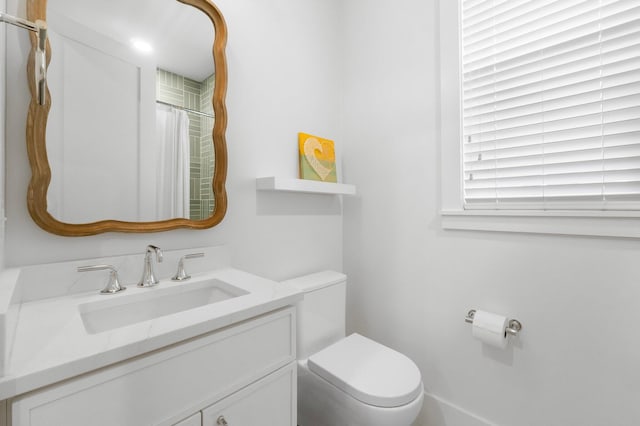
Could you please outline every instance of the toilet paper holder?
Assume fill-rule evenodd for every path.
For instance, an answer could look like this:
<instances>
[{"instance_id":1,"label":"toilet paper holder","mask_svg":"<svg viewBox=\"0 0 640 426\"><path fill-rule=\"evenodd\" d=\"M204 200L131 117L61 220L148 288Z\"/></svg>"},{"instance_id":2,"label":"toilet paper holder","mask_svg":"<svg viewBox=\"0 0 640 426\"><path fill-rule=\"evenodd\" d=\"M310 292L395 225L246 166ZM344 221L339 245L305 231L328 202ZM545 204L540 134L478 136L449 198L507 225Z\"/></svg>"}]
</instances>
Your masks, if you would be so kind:
<instances>
[{"instance_id":1,"label":"toilet paper holder","mask_svg":"<svg viewBox=\"0 0 640 426\"><path fill-rule=\"evenodd\" d=\"M522 328L522 324L518 320L514 319L510 319L507 327L505 332L513 336L517 336L519 332L520 332ZM468 312L464 322L472 324L476 311L475 309L473 309Z\"/></svg>"}]
</instances>

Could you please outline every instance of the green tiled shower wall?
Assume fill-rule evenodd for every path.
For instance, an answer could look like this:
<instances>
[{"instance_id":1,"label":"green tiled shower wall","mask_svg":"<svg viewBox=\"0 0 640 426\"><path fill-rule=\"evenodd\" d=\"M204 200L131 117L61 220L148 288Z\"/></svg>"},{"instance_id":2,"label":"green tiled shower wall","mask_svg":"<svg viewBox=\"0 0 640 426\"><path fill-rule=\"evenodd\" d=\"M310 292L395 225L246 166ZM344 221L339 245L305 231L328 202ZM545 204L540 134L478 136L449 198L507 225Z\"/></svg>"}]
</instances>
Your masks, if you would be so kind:
<instances>
[{"instance_id":1,"label":"green tiled shower wall","mask_svg":"<svg viewBox=\"0 0 640 426\"><path fill-rule=\"evenodd\" d=\"M190 164L190 219L195 220L207 219L212 214L214 206L214 200L212 188L212 181L214 166L214 156L212 134L214 119L194 113L188 112L189 120ZM156 99L163 102L213 115L212 99L214 80L213 74L201 83L168 71L158 69L156 83Z\"/></svg>"}]
</instances>

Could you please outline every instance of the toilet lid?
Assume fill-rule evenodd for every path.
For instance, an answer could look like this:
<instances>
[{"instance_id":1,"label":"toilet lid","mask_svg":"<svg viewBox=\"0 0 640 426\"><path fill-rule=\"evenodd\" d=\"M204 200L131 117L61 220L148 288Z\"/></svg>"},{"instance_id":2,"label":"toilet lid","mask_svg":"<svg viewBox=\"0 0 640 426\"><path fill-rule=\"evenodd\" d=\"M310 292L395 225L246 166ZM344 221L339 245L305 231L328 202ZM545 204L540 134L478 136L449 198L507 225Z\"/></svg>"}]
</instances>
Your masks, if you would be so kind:
<instances>
[{"instance_id":1,"label":"toilet lid","mask_svg":"<svg viewBox=\"0 0 640 426\"><path fill-rule=\"evenodd\" d=\"M309 357L308 366L310 370L353 397L367 404L382 407L395 407L407 404L419 396L422 391L421 374L414 362L404 355L385 346L355 333Z\"/></svg>"}]
</instances>

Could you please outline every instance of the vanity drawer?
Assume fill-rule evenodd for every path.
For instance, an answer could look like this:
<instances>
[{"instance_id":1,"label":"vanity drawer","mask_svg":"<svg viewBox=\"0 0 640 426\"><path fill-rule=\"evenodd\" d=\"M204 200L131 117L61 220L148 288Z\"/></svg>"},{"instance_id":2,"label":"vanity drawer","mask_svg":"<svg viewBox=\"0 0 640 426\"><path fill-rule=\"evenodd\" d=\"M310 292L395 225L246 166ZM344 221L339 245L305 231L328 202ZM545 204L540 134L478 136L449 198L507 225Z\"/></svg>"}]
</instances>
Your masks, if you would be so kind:
<instances>
[{"instance_id":1,"label":"vanity drawer","mask_svg":"<svg viewBox=\"0 0 640 426\"><path fill-rule=\"evenodd\" d=\"M203 413L199 412L179 422L171 426L202 426L202 414Z\"/></svg>"},{"instance_id":2,"label":"vanity drawer","mask_svg":"<svg viewBox=\"0 0 640 426\"><path fill-rule=\"evenodd\" d=\"M202 426L218 426L222 425L237 426L259 425L264 426L295 426L297 422L297 396L296 392L297 364L293 362L287 366L249 386L235 393L202 411Z\"/></svg>"},{"instance_id":3,"label":"vanity drawer","mask_svg":"<svg viewBox=\"0 0 640 426\"><path fill-rule=\"evenodd\" d=\"M289 307L189 341L42 389L20 396L12 401L12 426L43 426L48 425L82 426L171 425L280 368L295 360L295 308Z\"/></svg>"}]
</instances>

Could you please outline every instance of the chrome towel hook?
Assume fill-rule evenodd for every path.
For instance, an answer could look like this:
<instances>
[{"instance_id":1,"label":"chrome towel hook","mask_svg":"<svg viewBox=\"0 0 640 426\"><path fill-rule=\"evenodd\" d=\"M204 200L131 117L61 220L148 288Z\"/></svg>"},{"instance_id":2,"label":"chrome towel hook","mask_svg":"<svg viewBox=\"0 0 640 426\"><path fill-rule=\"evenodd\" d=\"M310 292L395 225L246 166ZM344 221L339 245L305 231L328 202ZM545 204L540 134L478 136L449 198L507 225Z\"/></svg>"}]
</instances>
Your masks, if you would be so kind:
<instances>
[{"instance_id":1,"label":"chrome towel hook","mask_svg":"<svg viewBox=\"0 0 640 426\"><path fill-rule=\"evenodd\" d=\"M38 19L35 23L30 21L0 12L0 22L4 22L34 32L37 40L36 46L35 63L35 83L36 95L39 105L44 105L46 100L46 75L47 71L46 56L47 26L46 22Z\"/></svg>"}]
</instances>

